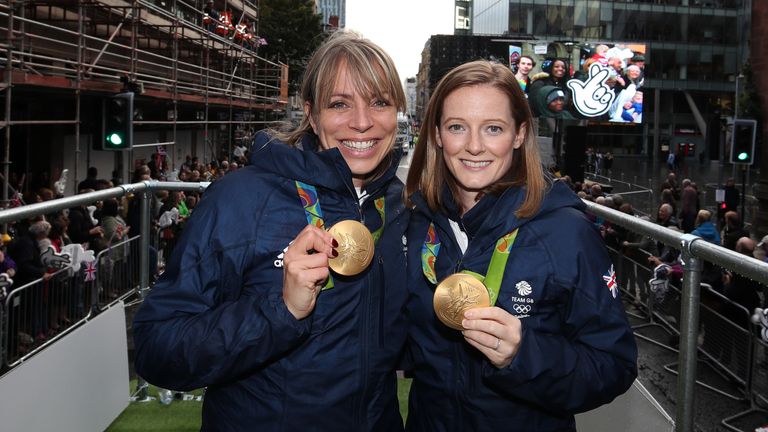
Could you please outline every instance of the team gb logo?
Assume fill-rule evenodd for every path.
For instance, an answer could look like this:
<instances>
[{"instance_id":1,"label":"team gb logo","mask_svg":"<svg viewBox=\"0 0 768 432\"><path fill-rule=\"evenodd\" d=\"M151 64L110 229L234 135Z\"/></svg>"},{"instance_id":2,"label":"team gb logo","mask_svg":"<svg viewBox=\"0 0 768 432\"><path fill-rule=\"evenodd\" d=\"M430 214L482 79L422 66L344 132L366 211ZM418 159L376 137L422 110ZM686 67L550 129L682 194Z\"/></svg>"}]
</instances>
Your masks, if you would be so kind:
<instances>
[{"instance_id":1,"label":"team gb logo","mask_svg":"<svg viewBox=\"0 0 768 432\"><path fill-rule=\"evenodd\" d=\"M520 296L526 296L532 293L532 289L531 285L528 282L524 281L520 281L515 286Z\"/></svg>"}]
</instances>

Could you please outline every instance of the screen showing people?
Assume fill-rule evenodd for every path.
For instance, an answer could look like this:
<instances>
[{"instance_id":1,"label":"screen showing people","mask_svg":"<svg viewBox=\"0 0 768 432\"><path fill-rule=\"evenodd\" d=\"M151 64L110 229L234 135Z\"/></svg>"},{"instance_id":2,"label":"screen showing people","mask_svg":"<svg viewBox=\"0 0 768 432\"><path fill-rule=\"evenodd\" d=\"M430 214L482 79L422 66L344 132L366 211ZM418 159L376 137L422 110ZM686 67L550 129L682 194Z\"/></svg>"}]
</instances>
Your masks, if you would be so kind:
<instances>
[{"instance_id":1,"label":"screen showing people","mask_svg":"<svg viewBox=\"0 0 768 432\"><path fill-rule=\"evenodd\" d=\"M546 44L526 43L509 45L509 65L515 74L518 82L526 94L534 116L565 119L588 119L593 121L629 124L642 124L643 112L643 89L646 55L646 46L641 44L621 44L591 43L579 44L568 42L559 42Z\"/></svg>"}]
</instances>

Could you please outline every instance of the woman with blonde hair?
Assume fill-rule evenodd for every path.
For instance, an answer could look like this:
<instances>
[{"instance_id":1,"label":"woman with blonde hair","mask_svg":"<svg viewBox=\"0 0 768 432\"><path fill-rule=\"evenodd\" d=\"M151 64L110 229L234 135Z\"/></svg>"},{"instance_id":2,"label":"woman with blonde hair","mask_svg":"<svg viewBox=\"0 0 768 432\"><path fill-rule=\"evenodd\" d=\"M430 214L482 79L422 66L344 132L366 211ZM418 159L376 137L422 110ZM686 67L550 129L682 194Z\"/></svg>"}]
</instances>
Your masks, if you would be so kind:
<instances>
[{"instance_id":1,"label":"woman with blonde hair","mask_svg":"<svg viewBox=\"0 0 768 432\"><path fill-rule=\"evenodd\" d=\"M599 233L584 215L584 205L563 182L553 182L542 169L532 126L533 120L520 87L507 67L486 61L475 61L455 68L439 82L431 97L405 188L414 208L408 231L409 351L414 377L410 395L407 431L490 431L575 430L574 413L595 408L627 390L636 376L636 346L618 294L618 282Z\"/></svg>"},{"instance_id":2,"label":"woman with blonde hair","mask_svg":"<svg viewBox=\"0 0 768 432\"><path fill-rule=\"evenodd\" d=\"M406 299L403 242L408 216L402 201L402 184L395 176L400 155L394 148L398 111L405 111L406 98L392 59L379 47L355 33L340 31L331 36L315 53L307 65L301 91L305 116L296 129L258 132L250 150L251 164L215 181L197 205L163 275L138 312L134 322L137 372L150 382L176 391L207 387L203 409L202 430L327 431L397 431L403 428L398 406L395 368L405 339L404 303Z\"/></svg>"}]
</instances>

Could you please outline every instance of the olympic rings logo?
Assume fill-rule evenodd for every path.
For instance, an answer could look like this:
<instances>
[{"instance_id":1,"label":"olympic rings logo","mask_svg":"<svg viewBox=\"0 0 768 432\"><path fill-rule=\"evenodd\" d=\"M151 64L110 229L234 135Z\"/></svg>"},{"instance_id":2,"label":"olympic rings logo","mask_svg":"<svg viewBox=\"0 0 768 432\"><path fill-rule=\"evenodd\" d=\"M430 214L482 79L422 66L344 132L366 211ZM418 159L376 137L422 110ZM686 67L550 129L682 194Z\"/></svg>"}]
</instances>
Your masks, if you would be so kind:
<instances>
[{"instance_id":1,"label":"olympic rings logo","mask_svg":"<svg viewBox=\"0 0 768 432\"><path fill-rule=\"evenodd\" d=\"M531 309L531 305L526 305L514 304L513 307L514 311L518 313L519 314L525 314L529 313Z\"/></svg>"}]
</instances>

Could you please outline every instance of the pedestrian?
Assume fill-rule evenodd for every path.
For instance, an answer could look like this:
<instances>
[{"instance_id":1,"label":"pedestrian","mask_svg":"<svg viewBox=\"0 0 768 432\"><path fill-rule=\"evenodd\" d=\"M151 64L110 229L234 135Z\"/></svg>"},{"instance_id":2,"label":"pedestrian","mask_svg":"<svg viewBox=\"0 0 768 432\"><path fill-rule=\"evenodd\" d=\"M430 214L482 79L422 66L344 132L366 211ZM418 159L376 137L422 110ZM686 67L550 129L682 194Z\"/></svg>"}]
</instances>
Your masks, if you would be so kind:
<instances>
[{"instance_id":1,"label":"pedestrian","mask_svg":"<svg viewBox=\"0 0 768 432\"><path fill-rule=\"evenodd\" d=\"M611 175L612 166L614 157L610 151L609 151L605 153L603 161L603 165L609 176Z\"/></svg>"},{"instance_id":2,"label":"pedestrian","mask_svg":"<svg viewBox=\"0 0 768 432\"><path fill-rule=\"evenodd\" d=\"M353 32L339 31L330 36L308 61L300 91L305 115L295 128L258 132L251 147L251 164L215 181L195 208L167 268L135 316L133 330L136 343L136 371L149 382L176 391L207 387L202 414L202 431L284 430L345 431L397 431L403 428L397 397L396 366L407 334L403 309L406 298L403 242L408 216L402 201L402 184L396 177L400 151L393 149L397 132L397 113L406 110L406 99L393 61L381 48Z\"/></svg>"},{"instance_id":3,"label":"pedestrian","mask_svg":"<svg viewBox=\"0 0 768 432\"><path fill-rule=\"evenodd\" d=\"M635 379L637 350L619 295L614 270L600 235L584 215L584 205L564 182L554 181L543 173L531 117L524 95L508 67L486 61L474 61L453 69L438 83L428 105L423 125L424 135L415 151L405 189L414 207L408 232L409 349L414 379L411 389L406 431L520 431L543 430L575 431L574 413L589 410L606 403L626 391Z\"/></svg>"}]
</instances>

